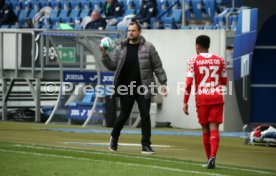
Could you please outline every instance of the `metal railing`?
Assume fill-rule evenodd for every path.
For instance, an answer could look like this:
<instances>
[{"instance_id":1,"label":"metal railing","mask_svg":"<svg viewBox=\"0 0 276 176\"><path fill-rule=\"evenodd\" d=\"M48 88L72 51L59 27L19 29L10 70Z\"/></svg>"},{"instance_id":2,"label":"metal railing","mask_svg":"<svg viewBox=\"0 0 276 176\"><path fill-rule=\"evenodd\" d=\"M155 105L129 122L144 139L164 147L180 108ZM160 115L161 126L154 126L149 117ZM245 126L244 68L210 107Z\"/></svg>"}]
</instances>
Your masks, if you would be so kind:
<instances>
[{"instance_id":1,"label":"metal railing","mask_svg":"<svg viewBox=\"0 0 276 176\"><path fill-rule=\"evenodd\" d=\"M17 81L26 81L35 103L34 107L36 112L35 121L40 123L41 119L40 117L41 99L41 81L45 81L53 79L53 74L57 75L58 79L62 83L63 75L63 71L67 70L90 71L94 71L87 68L84 66L88 64L95 65L96 63L96 68L103 72L104 69L103 64L99 62L99 57L97 56L98 61L94 63L87 63L84 59L84 47L92 55L99 55L98 47L98 43L92 42L96 36L98 42L101 37L108 35L118 35L120 39L125 38L125 33L122 31L52 31L52 33L73 33L82 37L82 41L79 41L79 45L81 45L82 51L80 51L80 60L77 64L64 66L64 64L60 63L58 59L54 65L52 65L50 56L49 49L53 44L56 51L59 46L51 37L46 40L41 34L46 32L41 30L25 29L0 29L0 79L2 79L2 120L7 120L7 109L9 108L7 103L11 94L13 87ZM24 45L30 45L30 58L28 58L30 62L30 66L23 66L22 55L27 52L25 50L23 54L22 47ZM48 120L48 124L51 121L54 115L62 97L61 93L62 91L62 84L60 84L59 88L59 93L55 104L55 108ZM10 44L13 44L12 51L14 58L7 58L5 52L7 52L5 46ZM14 36L14 42L10 41L4 41L6 35L10 35L10 34ZM32 40L28 42L22 41L23 39L22 35L29 35ZM12 63L12 68L6 66ZM89 117L85 125L90 121ZM58 54L57 58L59 58Z\"/></svg>"}]
</instances>

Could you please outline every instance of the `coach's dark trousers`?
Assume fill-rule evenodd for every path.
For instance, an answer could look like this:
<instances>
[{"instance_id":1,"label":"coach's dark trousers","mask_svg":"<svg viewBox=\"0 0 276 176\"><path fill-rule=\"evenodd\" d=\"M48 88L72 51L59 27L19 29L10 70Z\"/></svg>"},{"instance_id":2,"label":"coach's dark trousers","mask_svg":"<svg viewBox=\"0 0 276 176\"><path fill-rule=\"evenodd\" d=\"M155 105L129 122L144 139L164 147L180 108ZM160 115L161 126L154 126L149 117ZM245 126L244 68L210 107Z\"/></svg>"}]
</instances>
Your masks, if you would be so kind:
<instances>
[{"instance_id":1,"label":"coach's dark trousers","mask_svg":"<svg viewBox=\"0 0 276 176\"><path fill-rule=\"evenodd\" d=\"M133 95L120 95L120 99L121 107L120 115L115 122L112 133L111 132L112 137L117 138L119 138L120 134L120 132L129 117L133 107L135 101L137 102L140 114L141 120L141 124L142 138L141 142L143 146L149 145L151 144L150 140L151 136L151 130L150 111L151 98L145 99L144 95L135 94Z\"/></svg>"}]
</instances>

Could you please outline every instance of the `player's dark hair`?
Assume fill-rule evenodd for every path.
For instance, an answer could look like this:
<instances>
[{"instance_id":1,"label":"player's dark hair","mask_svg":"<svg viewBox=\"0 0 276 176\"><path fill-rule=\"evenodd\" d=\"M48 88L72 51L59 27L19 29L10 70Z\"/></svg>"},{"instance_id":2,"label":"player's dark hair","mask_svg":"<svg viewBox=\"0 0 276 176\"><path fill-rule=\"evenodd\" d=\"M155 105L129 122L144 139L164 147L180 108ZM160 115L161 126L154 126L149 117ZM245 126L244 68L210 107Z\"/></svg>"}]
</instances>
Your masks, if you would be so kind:
<instances>
[{"instance_id":1,"label":"player's dark hair","mask_svg":"<svg viewBox=\"0 0 276 176\"><path fill-rule=\"evenodd\" d=\"M134 21L130 22L129 26L134 25L136 25L139 32L140 30L141 32L141 26L137 21Z\"/></svg>"},{"instance_id":2,"label":"player's dark hair","mask_svg":"<svg viewBox=\"0 0 276 176\"><path fill-rule=\"evenodd\" d=\"M201 35L197 37L196 40L196 44L200 45L203 49L209 49L210 45L210 37L206 35Z\"/></svg>"}]
</instances>

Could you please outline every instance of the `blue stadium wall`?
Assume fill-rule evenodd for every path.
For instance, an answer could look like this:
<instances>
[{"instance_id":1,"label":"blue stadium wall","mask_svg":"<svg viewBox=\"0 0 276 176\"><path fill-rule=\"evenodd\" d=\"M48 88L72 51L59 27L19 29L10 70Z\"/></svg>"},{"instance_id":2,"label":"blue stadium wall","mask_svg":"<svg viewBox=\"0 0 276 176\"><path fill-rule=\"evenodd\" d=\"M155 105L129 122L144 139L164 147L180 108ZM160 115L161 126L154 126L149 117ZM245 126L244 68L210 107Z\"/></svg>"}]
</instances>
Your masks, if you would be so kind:
<instances>
[{"instance_id":1,"label":"blue stadium wall","mask_svg":"<svg viewBox=\"0 0 276 176\"><path fill-rule=\"evenodd\" d=\"M252 66L253 54L257 33L257 23L258 9L245 9L239 14L238 21L235 34L234 43L233 63L234 73L234 86L236 93L237 102L240 112L243 124L247 124L250 123L250 111L251 113L250 106L251 98L250 87Z\"/></svg>"},{"instance_id":2,"label":"blue stadium wall","mask_svg":"<svg viewBox=\"0 0 276 176\"><path fill-rule=\"evenodd\" d=\"M254 51L252 67L253 72L252 73L252 80L251 91L252 95L251 104L251 123L276 123L276 77L276 68L275 70L276 62L276 34L275 30L276 18L276 14L269 17L263 25L258 35L258 37Z\"/></svg>"}]
</instances>

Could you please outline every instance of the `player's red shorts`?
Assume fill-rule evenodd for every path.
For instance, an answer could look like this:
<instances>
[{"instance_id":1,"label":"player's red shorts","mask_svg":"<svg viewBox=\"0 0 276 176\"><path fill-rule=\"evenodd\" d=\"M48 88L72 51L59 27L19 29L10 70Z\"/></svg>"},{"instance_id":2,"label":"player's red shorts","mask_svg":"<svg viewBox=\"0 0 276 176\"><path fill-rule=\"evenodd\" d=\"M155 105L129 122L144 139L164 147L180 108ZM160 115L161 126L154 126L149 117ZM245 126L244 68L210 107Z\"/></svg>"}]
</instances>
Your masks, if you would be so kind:
<instances>
[{"instance_id":1,"label":"player's red shorts","mask_svg":"<svg viewBox=\"0 0 276 176\"><path fill-rule=\"evenodd\" d=\"M199 106L197 107L198 119L199 123L204 126L209 124L210 123L216 123L221 124L223 121L223 104L218 104L220 105L205 105Z\"/></svg>"}]
</instances>

